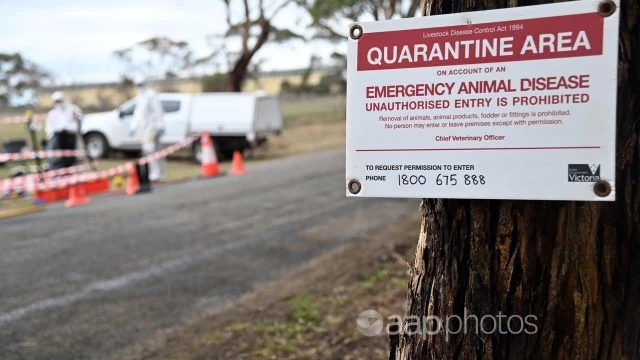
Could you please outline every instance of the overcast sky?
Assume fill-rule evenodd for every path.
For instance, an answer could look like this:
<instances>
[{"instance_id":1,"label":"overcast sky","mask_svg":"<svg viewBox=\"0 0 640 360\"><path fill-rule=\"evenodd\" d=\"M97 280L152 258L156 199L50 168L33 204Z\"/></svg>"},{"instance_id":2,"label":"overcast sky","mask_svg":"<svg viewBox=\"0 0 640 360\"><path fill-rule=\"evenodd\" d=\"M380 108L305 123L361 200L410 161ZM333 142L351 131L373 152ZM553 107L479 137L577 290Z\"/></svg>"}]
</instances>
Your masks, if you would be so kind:
<instances>
[{"instance_id":1,"label":"overcast sky","mask_svg":"<svg viewBox=\"0 0 640 360\"><path fill-rule=\"evenodd\" d=\"M198 53L204 54L210 49L206 40L207 35L224 33L226 29L225 10L222 0L106 0L102 1L72 0L0 0L0 52L19 52L29 59L41 65L51 72L63 83L76 82L100 82L117 80L122 67L112 56L113 51L127 47L139 41L158 36L166 36L172 39L188 41ZM307 66L311 54L329 55L334 47L322 42L303 43L298 40L284 45L271 45L258 52L258 57L267 59L262 70L298 68ZM310 33L307 27L309 20L305 13L291 6L281 13L276 20L277 27L291 27L300 32Z\"/></svg>"}]
</instances>

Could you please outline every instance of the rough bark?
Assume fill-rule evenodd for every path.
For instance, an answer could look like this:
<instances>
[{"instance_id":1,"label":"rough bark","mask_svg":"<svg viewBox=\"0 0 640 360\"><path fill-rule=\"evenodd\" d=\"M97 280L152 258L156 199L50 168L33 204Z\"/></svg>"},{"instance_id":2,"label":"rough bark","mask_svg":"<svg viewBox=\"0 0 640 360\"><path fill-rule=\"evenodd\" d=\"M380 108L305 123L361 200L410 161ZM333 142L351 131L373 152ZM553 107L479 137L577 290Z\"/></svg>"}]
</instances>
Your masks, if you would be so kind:
<instances>
[{"instance_id":1,"label":"rough bark","mask_svg":"<svg viewBox=\"0 0 640 360\"><path fill-rule=\"evenodd\" d=\"M616 183L617 201L613 203L546 201L487 201L424 199L421 206L422 227L409 286L407 315L424 316L435 315L443 319L451 315L463 316L465 309L475 316L504 314L537 317L538 333L514 335L462 333L448 337L442 334L432 336L410 335L391 336L390 359L633 359L640 359L640 186L640 27L640 6L637 0L622 0L619 57L617 127L617 166ZM505 0L425 0L422 14L437 14L491 9L509 6L532 5L553 1Z\"/></svg>"}]
</instances>

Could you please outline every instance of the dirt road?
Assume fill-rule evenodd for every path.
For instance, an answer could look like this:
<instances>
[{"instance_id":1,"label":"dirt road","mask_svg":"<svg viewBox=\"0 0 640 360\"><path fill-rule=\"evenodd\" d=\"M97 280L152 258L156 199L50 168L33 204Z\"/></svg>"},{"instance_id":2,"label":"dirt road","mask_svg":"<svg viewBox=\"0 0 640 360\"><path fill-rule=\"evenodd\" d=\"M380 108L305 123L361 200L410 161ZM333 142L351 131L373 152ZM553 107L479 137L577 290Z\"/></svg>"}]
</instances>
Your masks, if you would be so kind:
<instances>
[{"instance_id":1,"label":"dirt road","mask_svg":"<svg viewBox=\"0 0 640 360\"><path fill-rule=\"evenodd\" d=\"M253 165L246 176L201 180L158 188L150 195L130 197L121 196L95 197L89 206L70 209L55 205L40 213L14 219L0 220L0 359L104 359L151 336L159 330L182 323L212 312L262 284L276 279L322 253L403 216L417 214L415 201L372 199L347 199L344 195L344 151L331 151L322 153L272 161Z\"/></svg>"}]
</instances>

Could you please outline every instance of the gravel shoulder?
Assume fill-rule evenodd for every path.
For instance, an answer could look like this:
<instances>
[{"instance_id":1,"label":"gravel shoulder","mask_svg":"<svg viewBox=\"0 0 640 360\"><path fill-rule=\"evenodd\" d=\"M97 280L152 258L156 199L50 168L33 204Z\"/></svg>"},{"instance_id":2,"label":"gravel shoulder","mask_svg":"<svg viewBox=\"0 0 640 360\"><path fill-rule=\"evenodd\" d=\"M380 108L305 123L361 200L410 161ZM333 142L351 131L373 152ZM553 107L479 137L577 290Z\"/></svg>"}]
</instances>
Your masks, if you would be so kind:
<instances>
[{"instance_id":1,"label":"gravel shoulder","mask_svg":"<svg viewBox=\"0 0 640 360\"><path fill-rule=\"evenodd\" d=\"M388 346L384 331L376 337L364 337L356 329L356 318L363 310L374 309L381 313L385 319L392 314L404 315L408 274L408 262L412 262L420 224L417 209L414 213L362 236L356 241L323 255L282 279L268 284L214 313L183 326L171 328L158 333L152 338L119 354L113 359L145 360L256 359L355 359L386 358Z\"/></svg>"}]
</instances>

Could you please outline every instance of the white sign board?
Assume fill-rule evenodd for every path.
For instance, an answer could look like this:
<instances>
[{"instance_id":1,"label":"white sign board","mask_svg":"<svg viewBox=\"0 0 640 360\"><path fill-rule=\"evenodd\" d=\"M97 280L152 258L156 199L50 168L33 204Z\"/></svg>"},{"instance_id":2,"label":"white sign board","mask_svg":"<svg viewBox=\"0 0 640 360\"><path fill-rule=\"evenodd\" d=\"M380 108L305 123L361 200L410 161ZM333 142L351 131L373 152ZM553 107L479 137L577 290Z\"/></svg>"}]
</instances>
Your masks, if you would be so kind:
<instances>
[{"instance_id":1,"label":"white sign board","mask_svg":"<svg viewBox=\"0 0 640 360\"><path fill-rule=\"evenodd\" d=\"M348 46L347 132L346 180L348 196L488 199L615 200L615 164L617 64L618 54L619 1L606 2L586 0L558 4L355 24L352 28Z\"/></svg>"}]
</instances>

